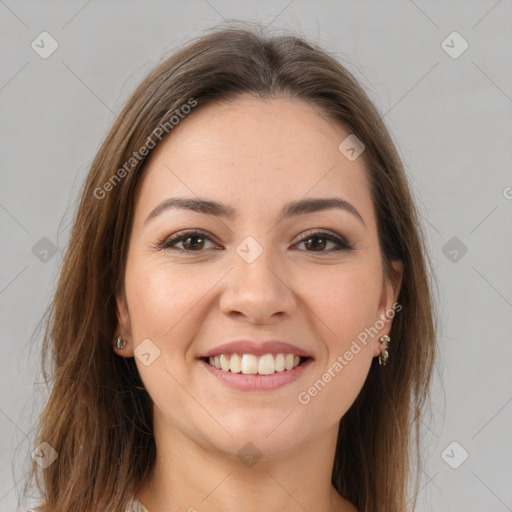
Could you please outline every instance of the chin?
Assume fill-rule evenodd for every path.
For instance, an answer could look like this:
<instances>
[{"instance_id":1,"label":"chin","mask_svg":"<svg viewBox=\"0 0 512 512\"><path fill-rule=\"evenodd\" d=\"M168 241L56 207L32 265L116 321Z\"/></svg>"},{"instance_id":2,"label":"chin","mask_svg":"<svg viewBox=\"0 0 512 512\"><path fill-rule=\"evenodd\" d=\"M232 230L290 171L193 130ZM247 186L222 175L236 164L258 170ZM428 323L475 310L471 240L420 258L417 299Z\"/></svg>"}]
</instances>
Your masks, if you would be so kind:
<instances>
[{"instance_id":1,"label":"chin","mask_svg":"<svg viewBox=\"0 0 512 512\"><path fill-rule=\"evenodd\" d=\"M245 457L264 460L272 460L280 458L299 448L301 443L305 441L305 428L292 429L290 424L286 425L286 414L281 414L278 420L271 425L267 422L260 424L252 419L250 423L241 422L237 428L233 427L229 429L231 436L225 435L215 439L209 438L209 444L230 458L236 458L243 462Z\"/></svg>"}]
</instances>

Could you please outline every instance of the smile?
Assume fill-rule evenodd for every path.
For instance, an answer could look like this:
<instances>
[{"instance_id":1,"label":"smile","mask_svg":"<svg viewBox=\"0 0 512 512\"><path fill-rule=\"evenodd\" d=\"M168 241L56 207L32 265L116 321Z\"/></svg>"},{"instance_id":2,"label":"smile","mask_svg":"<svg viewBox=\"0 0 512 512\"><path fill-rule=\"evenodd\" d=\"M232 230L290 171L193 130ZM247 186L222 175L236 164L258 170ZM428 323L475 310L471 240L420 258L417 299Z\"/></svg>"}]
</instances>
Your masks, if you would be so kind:
<instances>
[{"instance_id":1,"label":"smile","mask_svg":"<svg viewBox=\"0 0 512 512\"><path fill-rule=\"evenodd\" d=\"M225 372L248 374L270 375L277 372L288 371L293 369L306 359L293 354L286 354L282 353L274 354L269 353L258 357L253 354L229 354L231 355L222 354L218 356L208 358L208 363L212 366Z\"/></svg>"},{"instance_id":2,"label":"smile","mask_svg":"<svg viewBox=\"0 0 512 512\"><path fill-rule=\"evenodd\" d=\"M279 353L275 354L268 353L261 356L257 356L253 354L224 354L200 358L201 363L204 369L224 385L239 391L252 392L268 392L277 390L298 380L307 369L315 361L310 357L302 357L292 354Z\"/></svg>"}]
</instances>

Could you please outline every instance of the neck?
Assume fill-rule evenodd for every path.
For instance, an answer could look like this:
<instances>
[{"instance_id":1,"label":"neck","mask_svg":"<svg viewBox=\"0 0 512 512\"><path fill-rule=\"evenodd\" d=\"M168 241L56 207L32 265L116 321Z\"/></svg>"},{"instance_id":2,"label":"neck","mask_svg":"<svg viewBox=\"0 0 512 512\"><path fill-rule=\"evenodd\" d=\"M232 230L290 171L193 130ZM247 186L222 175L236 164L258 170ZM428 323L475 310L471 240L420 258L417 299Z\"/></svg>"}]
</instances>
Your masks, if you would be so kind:
<instances>
[{"instance_id":1,"label":"neck","mask_svg":"<svg viewBox=\"0 0 512 512\"><path fill-rule=\"evenodd\" d=\"M308 510L320 510L328 512L357 512L356 508L349 502L341 497L331 484L331 474L338 428L337 424L317 438L277 458L246 458L242 461L236 456L219 451L215 448L202 446L156 415L154 424L157 453L155 466L136 493L136 497L150 512L207 510L213 512L238 512L243 508L244 512L268 511L293 512ZM248 454L257 453L257 448L247 448Z\"/></svg>"}]
</instances>

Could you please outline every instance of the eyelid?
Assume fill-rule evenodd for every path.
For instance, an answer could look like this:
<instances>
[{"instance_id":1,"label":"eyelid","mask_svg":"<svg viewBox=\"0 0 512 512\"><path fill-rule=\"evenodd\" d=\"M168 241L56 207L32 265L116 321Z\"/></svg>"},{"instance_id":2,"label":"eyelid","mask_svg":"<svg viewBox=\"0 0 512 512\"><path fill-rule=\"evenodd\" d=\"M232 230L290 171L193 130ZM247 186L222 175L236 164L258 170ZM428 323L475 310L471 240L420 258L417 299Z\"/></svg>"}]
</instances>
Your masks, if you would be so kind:
<instances>
[{"instance_id":1,"label":"eyelid","mask_svg":"<svg viewBox=\"0 0 512 512\"><path fill-rule=\"evenodd\" d=\"M300 240L301 242L305 240L310 237L319 237L319 238L323 237L346 246L347 248L351 248L351 245L344 236L335 233L329 230L324 229L320 228L313 228L308 230L300 235Z\"/></svg>"},{"instance_id":2,"label":"eyelid","mask_svg":"<svg viewBox=\"0 0 512 512\"><path fill-rule=\"evenodd\" d=\"M312 228L300 234L298 242L294 243L294 247L310 238L324 238L337 245L337 248L324 251L299 251L312 253L325 254L335 253L354 250L354 247L347 241L345 237L329 230L318 228ZM203 253L207 250L190 251L192 250L176 249L171 243L179 243L191 236L198 235L216 244L215 237L206 231L198 229L185 229L166 237L157 244L157 248L164 250L168 249L183 253Z\"/></svg>"},{"instance_id":3,"label":"eyelid","mask_svg":"<svg viewBox=\"0 0 512 512\"><path fill-rule=\"evenodd\" d=\"M170 245L170 242L178 243L184 239L191 236L197 235L202 236L207 239L215 243L215 237L206 231L198 229L184 229L186 230L179 231L169 236L167 236L160 242L156 245L160 249L170 249L175 248ZM190 251L180 250L180 252L205 252L203 251Z\"/></svg>"}]
</instances>

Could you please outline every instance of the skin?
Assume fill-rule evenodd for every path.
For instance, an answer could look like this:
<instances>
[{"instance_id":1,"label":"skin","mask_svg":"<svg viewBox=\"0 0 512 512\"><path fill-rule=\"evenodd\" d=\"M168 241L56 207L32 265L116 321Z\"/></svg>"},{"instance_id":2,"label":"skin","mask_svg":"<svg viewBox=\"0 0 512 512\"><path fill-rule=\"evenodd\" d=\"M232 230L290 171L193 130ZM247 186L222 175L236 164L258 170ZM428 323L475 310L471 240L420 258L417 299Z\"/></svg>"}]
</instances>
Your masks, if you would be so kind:
<instances>
[{"instance_id":1,"label":"skin","mask_svg":"<svg viewBox=\"0 0 512 512\"><path fill-rule=\"evenodd\" d=\"M392 329L390 320L321 391L305 405L297 399L298 394L309 389L362 332L393 307L398 295L403 270L399 262L393 262L396 274L392 283L384 278L374 210L362 156L350 162L337 147L350 133L301 100L284 98L266 100L245 96L226 103L209 104L190 113L154 151L137 187L123 292L117 294L118 331L128 343L118 354L133 358L135 347L148 338L161 352L148 367L135 357L138 370L154 404L154 422L157 457L155 470L142 483L135 496L150 512L188 510L239 512L241 504L246 512L264 510L286 512L309 510L352 512L357 509L335 491L330 482L339 421L361 391L373 358L380 354L379 337ZM283 340L311 351L315 360L299 380L275 391L247 393L228 388L204 369L197 356L222 343L242 338ZM231 220L182 209L169 209L144 225L147 215L164 199L177 196L200 197L234 206L239 214ZM342 197L357 209L365 224L348 211L332 209L280 220L278 214L284 203L302 198ZM311 245L300 240L299 235L313 228L327 230L347 239L354 250L331 252L337 245L318 235ZM176 232L197 228L212 236L208 239L177 242L174 249L158 249L158 244ZM250 235L263 247L263 253L250 265L236 253L236 247ZM242 463L236 453L249 442L255 446L262 457L250 467Z\"/></svg>"}]
</instances>

